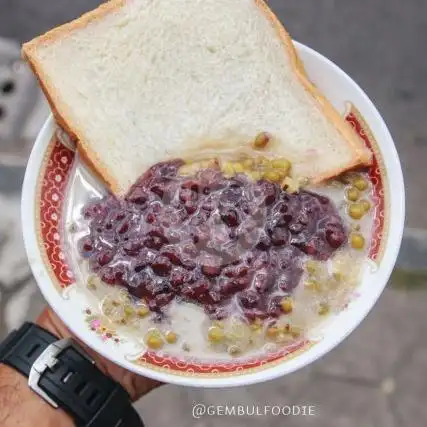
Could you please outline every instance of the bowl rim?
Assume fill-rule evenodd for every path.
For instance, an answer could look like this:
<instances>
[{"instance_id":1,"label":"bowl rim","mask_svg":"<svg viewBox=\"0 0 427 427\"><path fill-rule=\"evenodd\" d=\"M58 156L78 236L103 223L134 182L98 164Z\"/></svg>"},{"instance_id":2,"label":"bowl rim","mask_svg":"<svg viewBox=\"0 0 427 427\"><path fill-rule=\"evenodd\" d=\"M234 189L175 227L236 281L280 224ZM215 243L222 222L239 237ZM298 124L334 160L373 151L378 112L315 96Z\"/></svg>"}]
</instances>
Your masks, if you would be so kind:
<instances>
[{"instance_id":1,"label":"bowl rim","mask_svg":"<svg viewBox=\"0 0 427 427\"><path fill-rule=\"evenodd\" d=\"M172 373L156 371L146 367L134 364L122 358L117 357L99 340L94 339L90 341L84 339L78 329L65 318L59 311L58 305L60 296L56 293L49 290L53 284L47 285L50 280L45 268L36 240L34 206L36 195L36 179L43 159L43 155L53 133L55 122L52 114L46 121L39 133L34 145L28 162L23 185L21 205L21 217L25 248L33 274L46 301L76 337L84 341L87 345L107 359L132 372L163 382L180 385L216 388L248 385L266 381L292 373L314 362L322 357L347 338L358 326L373 307L386 286L395 264L398 255L403 234L405 211L405 193L403 175L397 151L390 133L382 117L372 102L366 94L349 75L331 61L316 51L298 42L294 42L299 53L315 57L347 81L363 100L369 109L372 119L380 126L383 137L380 143L382 147L387 146L388 156L391 156L394 167L392 172L395 177L396 185L394 199L395 208L392 213L390 235L388 243L395 242L393 246L388 245L388 260L386 265L382 265L383 275L382 283L373 290L370 299L359 306L349 325L341 329L332 337L327 340L323 340L293 359L261 371L244 374L238 376L209 378L186 376L178 376Z\"/></svg>"}]
</instances>

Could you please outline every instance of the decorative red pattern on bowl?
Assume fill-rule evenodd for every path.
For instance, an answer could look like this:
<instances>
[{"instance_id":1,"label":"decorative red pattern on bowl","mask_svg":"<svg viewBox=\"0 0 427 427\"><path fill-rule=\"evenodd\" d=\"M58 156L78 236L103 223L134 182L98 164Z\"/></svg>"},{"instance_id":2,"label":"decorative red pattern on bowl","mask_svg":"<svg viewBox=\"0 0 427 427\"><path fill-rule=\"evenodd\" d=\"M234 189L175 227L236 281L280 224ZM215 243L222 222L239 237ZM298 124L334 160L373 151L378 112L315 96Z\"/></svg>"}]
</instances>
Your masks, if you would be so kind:
<instances>
[{"instance_id":1,"label":"decorative red pattern on bowl","mask_svg":"<svg viewBox=\"0 0 427 427\"><path fill-rule=\"evenodd\" d=\"M41 249L48 261L49 267L57 282L58 288L65 288L73 283L73 274L69 269L62 247L63 238L61 226L64 200L67 196L67 184L73 170L74 152L62 145L59 140L55 139L51 142L40 188L40 203L39 208ZM300 352L314 344L308 341L300 341L262 357L254 357L232 361L218 361L213 364L189 358L180 358L148 352L139 357L137 363L178 372L185 372L191 374L211 374L244 373L245 371L273 364ZM352 110L346 118L374 154L374 161L369 170L369 175L374 189L373 200L375 210L371 244L369 255L370 259L379 263L382 255L382 241L385 231L385 204L382 162L375 141L370 139L370 131L356 110Z\"/></svg>"},{"instance_id":2,"label":"decorative red pattern on bowl","mask_svg":"<svg viewBox=\"0 0 427 427\"><path fill-rule=\"evenodd\" d=\"M371 132L362 118L354 108L347 116L346 119L352 126L357 133L363 140L368 148L374 153L373 162L369 170L369 175L373 188L373 204L375 208L375 212L373 225L371 245L369 250L368 257L374 261L380 262L382 254L382 240L385 229L385 191L381 172L386 173L382 164L382 159L381 159L374 141Z\"/></svg>"},{"instance_id":3,"label":"decorative red pattern on bowl","mask_svg":"<svg viewBox=\"0 0 427 427\"><path fill-rule=\"evenodd\" d=\"M148 351L139 358L138 363L149 364L171 370L181 372L200 374L222 374L231 373L235 374L239 372L244 373L246 370L258 368L264 365L268 365L291 355L305 348L311 344L307 341L300 341L292 344L276 352L266 355L264 358L254 357L241 360L230 361L230 360L223 362L219 361L214 364L209 364L205 362L192 361L166 356L161 356L154 352Z\"/></svg>"},{"instance_id":4,"label":"decorative red pattern on bowl","mask_svg":"<svg viewBox=\"0 0 427 427\"><path fill-rule=\"evenodd\" d=\"M60 287L65 288L74 282L73 275L66 261L66 257L62 249L61 225L64 201L66 197L66 192L68 180L72 169L74 158L74 152L65 147L56 139L50 143L47 155L47 159L40 190L38 218L42 243L44 247L41 249L48 261L50 269L57 280L57 283Z\"/></svg>"}]
</instances>

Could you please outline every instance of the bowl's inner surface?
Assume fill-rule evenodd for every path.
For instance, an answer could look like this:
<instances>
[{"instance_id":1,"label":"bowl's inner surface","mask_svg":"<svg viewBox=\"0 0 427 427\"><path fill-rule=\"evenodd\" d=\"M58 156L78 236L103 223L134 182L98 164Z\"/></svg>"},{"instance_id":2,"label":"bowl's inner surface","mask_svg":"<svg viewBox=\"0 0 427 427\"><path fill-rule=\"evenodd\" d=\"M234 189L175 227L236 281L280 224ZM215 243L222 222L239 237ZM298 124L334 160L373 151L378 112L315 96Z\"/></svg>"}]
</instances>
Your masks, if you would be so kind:
<instances>
[{"instance_id":1,"label":"bowl's inner surface","mask_svg":"<svg viewBox=\"0 0 427 427\"><path fill-rule=\"evenodd\" d=\"M108 194L78 160L66 195L64 242L79 290L88 294L106 320L129 338L145 347L182 358L195 357L204 360L261 357L309 338L314 327L342 309L359 280L368 251L374 213L369 175L363 171L350 173L321 186L283 190L273 172L283 172L284 159L271 159L263 156L220 159L193 162L191 169L180 160L155 166L141 177L122 201Z\"/></svg>"}]
</instances>

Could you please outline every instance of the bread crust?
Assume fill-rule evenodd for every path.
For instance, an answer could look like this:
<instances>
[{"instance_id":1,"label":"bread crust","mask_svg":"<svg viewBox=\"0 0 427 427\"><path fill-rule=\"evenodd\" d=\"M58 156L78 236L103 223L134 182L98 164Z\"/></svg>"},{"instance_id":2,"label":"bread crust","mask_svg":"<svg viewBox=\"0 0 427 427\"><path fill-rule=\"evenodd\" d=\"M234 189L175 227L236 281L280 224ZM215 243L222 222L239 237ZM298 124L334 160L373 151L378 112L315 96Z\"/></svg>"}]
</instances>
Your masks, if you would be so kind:
<instances>
[{"instance_id":1,"label":"bread crust","mask_svg":"<svg viewBox=\"0 0 427 427\"><path fill-rule=\"evenodd\" d=\"M22 54L25 60L29 63L45 94L50 105L55 118L58 123L72 138L76 140L79 154L91 169L103 180L114 194L123 195L128 189L122 188L110 173L99 157L84 140L82 131L76 126L71 124L70 116L67 105L61 101L55 89L50 83L48 78L43 73L43 68L36 58L35 52L40 44L52 43L71 32L85 27L92 22L99 20L109 13L113 13L125 5L127 0L111 0L94 10L71 22L56 28L42 35L23 45ZM304 88L315 100L318 106L329 121L340 133L349 146L353 154L353 159L346 167L329 171L314 178L312 183L318 183L361 165L369 165L372 160L372 155L365 147L363 142L350 126L335 109L332 105L312 83L308 77L290 36L276 16L263 0L252 0L274 27L288 52L296 74Z\"/></svg>"},{"instance_id":2,"label":"bread crust","mask_svg":"<svg viewBox=\"0 0 427 427\"><path fill-rule=\"evenodd\" d=\"M54 87L50 84L49 80L44 74L42 65L37 61L35 53L39 44L46 44L54 42L63 36L71 32L85 27L91 23L103 18L106 15L114 12L126 4L126 0L112 0L103 4L96 9L87 13L75 20L56 28L55 28L44 34L23 45L22 50L23 58L28 62L38 81L49 103L56 121L77 143L77 149L82 159L108 187L115 194L120 195L125 193L128 189L123 189L110 173L99 157L84 140L82 133L78 127L71 125L72 121L67 118L71 116L68 112L68 107L60 99Z\"/></svg>"},{"instance_id":3,"label":"bread crust","mask_svg":"<svg viewBox=\"0 0 427 427\"><path fill-rule=\"evenodd\" d=\"M342 117L325 97L309 79L302 62L298 55L290 35L269 7L264 0L253 0L269 20L278 33L282 41L289 52L293 66L298 77L303 86L312 96L317 102L319 107L329 121L340 133L354 154L353 159L345 168L339 168L328 172L313 179L313 183L319 183L329 178L337 176L347 170L352 169L360 165L370 165L372 161L372 154L365 146L362 140L346 121Z\"/></svg>"}]
</instances>

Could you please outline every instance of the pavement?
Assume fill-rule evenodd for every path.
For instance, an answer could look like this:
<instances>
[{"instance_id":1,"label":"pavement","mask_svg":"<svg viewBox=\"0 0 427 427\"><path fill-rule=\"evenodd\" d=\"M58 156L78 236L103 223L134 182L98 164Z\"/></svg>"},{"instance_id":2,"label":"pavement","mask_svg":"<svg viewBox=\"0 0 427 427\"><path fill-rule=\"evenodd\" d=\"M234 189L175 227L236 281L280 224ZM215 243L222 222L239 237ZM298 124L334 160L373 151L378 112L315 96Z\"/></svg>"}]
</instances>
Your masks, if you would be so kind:
<instances>
[{"instance_id":1,"label":"pavement","mask_svg":"<svg viewBox=\"0 0 427 427\"><path fill-rule=\"evenodd\" d=\"M295 38L319 51L337 63L363 87L378 107L392 131L403 166L407 191L407 228L397 270L377 305L358 329L343 343L321 360L296 373L268 383L238 389L204 390L170 386L163 386L136 404L147 426L161 427L173 424L183 426L247 426L263 424L267 426L366 427L423 427L427 425L427 383L424 373L427 369L427 278L425 261L427 253L427 192L425 188L425 163L427 159L427 122L425 118L427 103L427 62L423 53L427 44L427 2L423 0L358 0L271 0L270 4ZM0 338L25 319L33 319L45 304L29 271L22 242L19 219L19 195L24 169L18 164L0 165ZM0 0L0 36L22 42L97 5L97 0L44 0L43 5L33 0ZM209 405L312 405L316 414L312 417L269 417L209 416L194 420L191 409L194 403ZM30 128L25 136L29 142L34 137Z\"/></svg>"}]
</instances>

